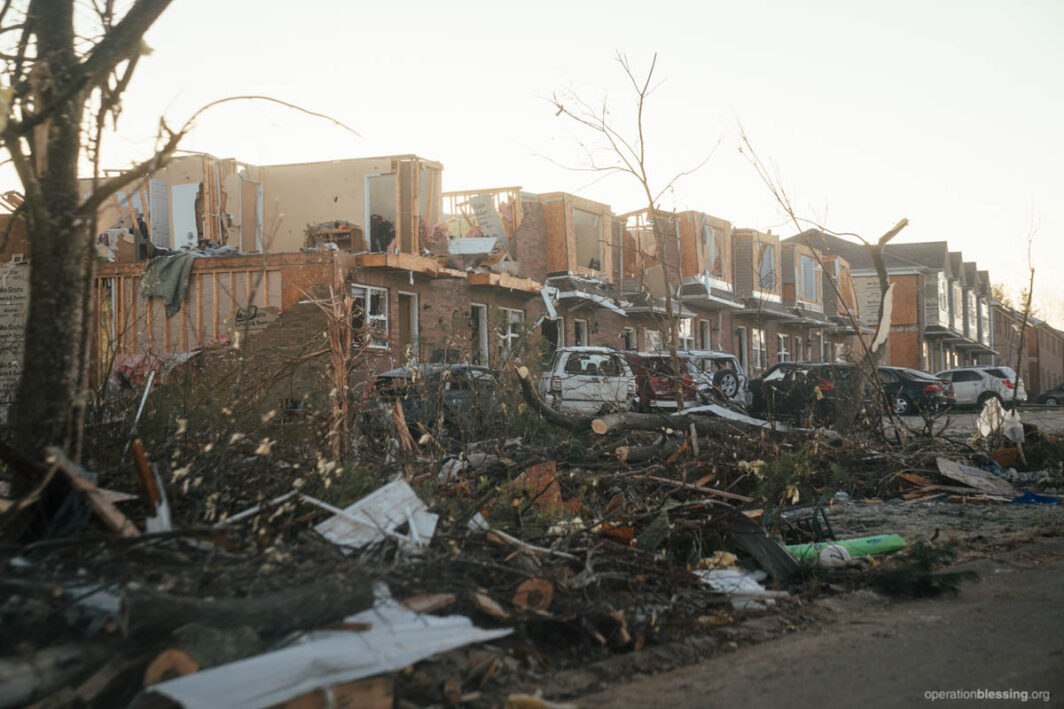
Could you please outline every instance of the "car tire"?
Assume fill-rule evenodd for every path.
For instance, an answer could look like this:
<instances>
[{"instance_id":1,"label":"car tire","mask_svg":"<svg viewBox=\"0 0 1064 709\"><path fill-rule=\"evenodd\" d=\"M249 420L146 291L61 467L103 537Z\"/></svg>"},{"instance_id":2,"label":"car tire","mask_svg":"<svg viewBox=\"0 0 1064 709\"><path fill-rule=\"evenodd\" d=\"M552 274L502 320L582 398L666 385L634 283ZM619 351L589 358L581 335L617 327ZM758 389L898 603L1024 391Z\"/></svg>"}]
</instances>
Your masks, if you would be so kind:
<instances>
[{"instance_id":1,"label":"car tire","mask_svg":"<svg viewBox=\"0 0 1064 709\"><path fill-rule=\"evenodd\" d=\"M978 406L980 410L986 405L987 401L995 397L1000 403L1004 403L1001 398L997 393L989 392L985 392L979 396L978 401Z\"/></svg>"},{"instance_id":2,"label":"car tire","mask_svg":"<svg viewBox=\"0 0 1064 709\"><path fill-rule=\"evenodd\" d=\"M894 412L896 415L903 416L911 415L915 410L913 403L907 396L899 395L894 400Z\"/></svg>"},{"instance_id":3,"label":"car tire","mask_svg":"<svg viewBox=\"0 0 1064 709\"><path fill-rule=\"evenodd\" d=\"M729 399L733 399L739 392L739 379L737 373L733 370L728 369L719 371L714 374L713 381L714 385Z\"/></svg>"}]
</instances>

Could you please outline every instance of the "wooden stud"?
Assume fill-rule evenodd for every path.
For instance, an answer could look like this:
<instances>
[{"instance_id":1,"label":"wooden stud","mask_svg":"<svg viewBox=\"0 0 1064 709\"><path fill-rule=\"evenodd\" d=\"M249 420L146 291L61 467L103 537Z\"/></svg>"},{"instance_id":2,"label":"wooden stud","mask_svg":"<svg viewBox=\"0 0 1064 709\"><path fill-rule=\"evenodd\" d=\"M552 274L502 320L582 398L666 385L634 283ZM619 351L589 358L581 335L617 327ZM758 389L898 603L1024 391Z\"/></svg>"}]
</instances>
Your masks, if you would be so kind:
<instances>
[{"instance_id":1,"label":"wooden stud","mask_svg":"<svg viewBox=\"0 0 1064 709\"><path fill-rule=\"evenodd\" d=\"M219 327L219 274L215 271L212 275L213 280L212 301L213 340L217 340L220 336Z\"/></svg>"}]
</instances>

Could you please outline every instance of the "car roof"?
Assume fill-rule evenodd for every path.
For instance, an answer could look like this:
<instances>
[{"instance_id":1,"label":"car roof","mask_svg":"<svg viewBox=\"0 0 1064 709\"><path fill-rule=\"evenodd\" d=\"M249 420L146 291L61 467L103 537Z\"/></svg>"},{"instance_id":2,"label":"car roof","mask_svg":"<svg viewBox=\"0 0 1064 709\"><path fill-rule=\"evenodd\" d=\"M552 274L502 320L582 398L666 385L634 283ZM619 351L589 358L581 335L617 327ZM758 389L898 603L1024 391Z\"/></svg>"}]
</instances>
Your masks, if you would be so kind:
<instances>
[{"instance_id":1,"label":"car roof","mask_svg":"<svg viewBox=\"0 0 1064 709\"><path fill-rule=\"evenodd\" d=\"M398 367L381 373L376 376L380 377L395 378L410 378L416 370L420 376L430 376L441 373L446 370L449 371L472 371L480 373L485 373L489 371L487 367L480 365L464 364L434 364L420 363L412 367L408 366Z\"/></svg>"}]
</instances>

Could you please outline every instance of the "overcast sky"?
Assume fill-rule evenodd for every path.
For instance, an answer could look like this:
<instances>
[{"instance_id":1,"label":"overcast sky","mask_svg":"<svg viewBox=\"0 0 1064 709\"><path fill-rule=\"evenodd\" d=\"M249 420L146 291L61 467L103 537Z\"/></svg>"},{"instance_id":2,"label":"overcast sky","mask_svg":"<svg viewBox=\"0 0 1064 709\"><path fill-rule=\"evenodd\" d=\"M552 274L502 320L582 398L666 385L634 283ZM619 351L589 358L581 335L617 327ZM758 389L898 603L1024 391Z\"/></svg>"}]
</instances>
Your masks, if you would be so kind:
<instances>
[{"instance_id":1,"label":"overcast sky","mask_svg":"<svg viewBox=\"0 0 1064 709\"><path fill-rule=\"evenodd\" d=\"M643 207L638 185L625 175L601 179L557 165L581 163L576 140L590 138L554 112L548 97L572 89L594 104L608 100L618 130L630 133L632 93L613 55L622 50L642 72L657 51L659 85L648 103L646 145L653 179L658 185L712 153L710 161L663 199L663 208L698 209L745 226L790 235L795 232L738 148L740 123L762 157L774 164L801 216L873 239L904 216L911 222L898 241L945 240L1015 293L1026 281L1026 238L1035 229L1036 302L1051 322L1064 325L1064 1L1014 2L692 2L385 2L370 4L320 0L176 0L146 37L155 54L143 60L127 96L118 134L107 144L108 167L124 167L149 154L159 115L178 125L201 104L231 94L268 94L333 116L361 132L359 139L323 121L264 104L229 105L203 115L184 147L261 165L412 152L444 163L444 190L519 185L532 192L570 191L611 205L617 214Z\"/></svg>"}]
</instances>

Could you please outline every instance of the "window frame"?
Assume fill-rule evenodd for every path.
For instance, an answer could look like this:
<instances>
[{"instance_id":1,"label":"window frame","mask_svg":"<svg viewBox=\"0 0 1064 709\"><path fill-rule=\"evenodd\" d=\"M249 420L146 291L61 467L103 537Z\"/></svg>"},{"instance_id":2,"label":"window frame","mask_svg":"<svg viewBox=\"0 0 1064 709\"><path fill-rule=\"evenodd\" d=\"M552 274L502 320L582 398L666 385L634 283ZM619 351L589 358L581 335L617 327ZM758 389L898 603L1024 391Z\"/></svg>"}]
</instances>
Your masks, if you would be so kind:
<instances>
[{"instance_id":1,"label":"window frame","mask_svg":"<svg viewBox=\"0 0 1064 709\"><path fill-rule=\"evenodd\" d=\"M501 317L498 332L500 352L507 358L513 351L513 343L520 335L520 329L513 326L518 325L524 322L524 311L520 309L498 306ZM513 319L512 315L517 315L517 319Z\"/></svg>"},{"instance_id":2,"label":"window frame","mask_svg":"<svg viewBox=\"0 0 1064 709\"><path fill-rule=\"evenodd\" d=\"M364 342L369 349L388 350L390 333L389 312L389 302L390 294L388 288L363 284L352 283L349 290L353 300L352 306L355 306L361 299L363 324L368 327ZM383 303L383 313L373 314L371 310L373 302L373 296L375 292L383 295L379 302ZM383 342L377 342L373 335L374 331L383 331ZM374 320L383 323L383 330L376 328L373 324Z\"/></svg>"}]
</instances>

